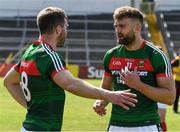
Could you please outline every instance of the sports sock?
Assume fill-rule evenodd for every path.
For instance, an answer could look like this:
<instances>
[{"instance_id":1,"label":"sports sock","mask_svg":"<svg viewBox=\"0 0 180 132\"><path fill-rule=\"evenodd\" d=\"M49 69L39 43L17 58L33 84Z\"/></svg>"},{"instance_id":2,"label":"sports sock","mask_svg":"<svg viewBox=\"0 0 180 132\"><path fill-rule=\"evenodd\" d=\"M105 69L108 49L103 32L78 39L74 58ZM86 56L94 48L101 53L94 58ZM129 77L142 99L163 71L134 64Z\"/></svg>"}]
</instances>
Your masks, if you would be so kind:
<instances>
[{"instance_id":1,"label":"sports sock","mask_svg":"<svg viewBox=\"0 0 180 132\"><path fill-rule=\"evenodd\" d=\"M166 122L161 122L160 125L163 131L163 132L167 132L167 129Z\"/></svg>"}]
</instances>

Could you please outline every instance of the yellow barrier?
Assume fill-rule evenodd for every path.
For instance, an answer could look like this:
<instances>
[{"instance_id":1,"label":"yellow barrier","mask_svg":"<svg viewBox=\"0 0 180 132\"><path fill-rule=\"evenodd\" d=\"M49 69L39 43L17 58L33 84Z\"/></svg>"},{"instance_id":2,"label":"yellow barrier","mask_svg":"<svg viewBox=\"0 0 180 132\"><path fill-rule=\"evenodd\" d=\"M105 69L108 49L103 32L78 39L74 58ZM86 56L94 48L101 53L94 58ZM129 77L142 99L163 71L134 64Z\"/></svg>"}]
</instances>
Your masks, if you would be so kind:
<instances>
[{"instance_id":1,"label":"yellow barrier","mask_svg":"<svg viewBox=\"0 0 180 132\"><path fill-rule=\"evenodd\" d=\"M78 65L67 65L68 70L76 77L78 77L79 67Z\"/></svg>"},{"instance_id":2,"label":"yellow barrier","mask_svg":"<svg viewBox=\"0 0 180 132\"><path fill-rule=\"evenodd\" d=\"M6 67L6 65L11 63L13 55L13 53L10 53L6 59L4 63L4 65L3 63L0 67L0 74L3 72Z\"/></svg>"},{"instance_id":3,"label":"yellow barrier","mask_svg":"<svg viewBox=\"0 0 180 132\"><path fill-rule=\"evenodd\" d=\"M162 34L158 26L157 21L156 15L153 13L151 14L146 14L146 17L145 18L148 24L148 29L151 34L151 38L153 43L161 47L162 47L163 51L165 52L168 57L169 57L166 46L165 45L164 40L162 36Z\"/></svg>"}]
</instances>

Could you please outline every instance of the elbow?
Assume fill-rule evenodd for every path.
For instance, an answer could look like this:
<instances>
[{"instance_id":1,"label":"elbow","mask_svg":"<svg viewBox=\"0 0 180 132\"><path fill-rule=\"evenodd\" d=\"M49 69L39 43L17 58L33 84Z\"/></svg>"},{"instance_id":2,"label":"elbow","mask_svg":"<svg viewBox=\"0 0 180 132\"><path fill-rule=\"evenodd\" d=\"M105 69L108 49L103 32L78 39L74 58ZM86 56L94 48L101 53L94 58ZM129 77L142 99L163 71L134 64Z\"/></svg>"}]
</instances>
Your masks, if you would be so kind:
<instances>
[{"instance_id":1,"label":"elbow","mask_svg":"<svg viewBox=\"0 0 180 132\"><path fill-rule=\"evenodd\" d=\"M65 90L72 93L77 95L80 91L80 87L83 87L79 84L79 80L77 79L76 79L69 81L71 83L67 83L67 86L66 84Z\"/></svg>"},{"instance_id":2,"label":"elbow","mask_svg":"<svg viewBox=\"0 0 180 132\"><path fill-rule=\"evenodd\" d=\"M175 100L174 99L171 99L165 103L168 105L173 105Z\"/></svg>"},{"instance_id":3,"label":"elbow","mask_svg":"<svg viewBox=\"0 0 180 132\"><path fill-rule=\"evenodd\" d=\"M170 100L168 104L169 105L173 105L175 101L175 96L177 95L174 95Z\"/></svg>"},{"instance_id":4,"label":"elbow","mask_svg":"<svg viewBox=\"0 0 180 132\"><path fill-rule=\"evenodd\" d=\"M10 87L11 87L13 83L11 79L7 76L5 76L3 80L3 84L6 89L10 89Z\"/></svg>"},{"instance_id":5,"label":"elbow","mask_svg":"<svg viewBox=\"0 0 180 132\"><path fill-rule=\"evenodd\" d=\"M73 94L78 95L80 91L78 91L78 87L77 89L76 85L71 84L73 85L70 84L66 86L68 87L65 88L65 90Z\"/></svg>"},{"instance_id":6,"label":"elbow","mask_svg":"<svg viewBox=\"0 0 180 132\"><path fill-rule=\"evenodd\" d=\"M175 92L171 93L171 95L168 100L167 103L169 105L173 105L175 101L176 96L176 92L174 91Z\"/></svg>"},{"instance_id":7,"label":"elbow","mask_svg":"<svg viewBox=\"0 0 180 132\"><path fill-rule=\"evenodd\" d=\"M168 105L173 105L175 101L176 97L176 90L175 83L174 81L174 86L171 87L169 91L169 96L167 96L168 101L167 102Z\"/></svg>"},{"instance_id":8,"label":"elbow","mask_svg":"<svg viewBox=\"0 0 180 132\"><path fill-rule=\"evenodd\" d=\"M68 81L65 86L64 89L69 92L74 93L76 89L77 86L75 81L73 80L69 81Z\"/></svg>"},{"instance_id":9,"label":"elbow","mask_svg":"<svg viewBox=\"0 0 180 132\"><path fill-rule=\"evenodd\" d=\"M74 85L68 84L65 89L67 91L72 92L73 90L74 88L75 90Z\"/></svg>"}]
</instances>

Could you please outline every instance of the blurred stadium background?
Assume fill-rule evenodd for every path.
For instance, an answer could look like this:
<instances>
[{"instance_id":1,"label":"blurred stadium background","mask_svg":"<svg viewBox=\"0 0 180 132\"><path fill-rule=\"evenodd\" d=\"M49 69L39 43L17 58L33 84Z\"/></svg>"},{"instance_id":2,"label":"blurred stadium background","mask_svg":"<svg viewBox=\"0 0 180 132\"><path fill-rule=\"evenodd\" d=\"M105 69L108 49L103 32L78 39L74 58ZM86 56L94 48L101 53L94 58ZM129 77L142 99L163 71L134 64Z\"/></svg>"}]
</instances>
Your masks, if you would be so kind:
<instances>
[{"instance_id":1,"label":"blurred stadium background","mask_svg":"<svg viewBox=\"0 0 180 132\"><path fill-rule=\"evenodd\" d=\"M17 62L22 52L29 42L30 42L38 37L38 31L36 25L36 16L39 11L40 10L48 6L55 6L60 7L66 11L69 18L68 38L65 47L59 50L59 51L64 57L71 72L76 76L85 79L100 79L103 73L102 66L102 62L104 54L107 50L116 45L116 41L114 32L112 15L114 10L118 7L127 5L139 8L145 13L145 22L142 31L142 36L146 39L162 47L171 61L178 53L178 49L180 48L180 0L0 0L0 77L3 77L13 64Z\"/></svg>"}]
</instances>

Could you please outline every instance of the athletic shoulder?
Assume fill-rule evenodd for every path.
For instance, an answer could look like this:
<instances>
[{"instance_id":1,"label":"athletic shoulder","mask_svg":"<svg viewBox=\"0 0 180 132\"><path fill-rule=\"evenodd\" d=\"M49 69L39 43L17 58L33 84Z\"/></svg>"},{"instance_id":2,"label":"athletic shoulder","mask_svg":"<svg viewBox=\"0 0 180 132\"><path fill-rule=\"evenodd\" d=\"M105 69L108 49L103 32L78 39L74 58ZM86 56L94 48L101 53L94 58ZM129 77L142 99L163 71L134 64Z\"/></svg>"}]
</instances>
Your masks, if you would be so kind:
<instances>
[{"instance_id":1,"label":"athletic shoulder","mask_svg":"<svg viewBox=\"0 0 180 132\"><path fill-rule=\"evenodd\" d=\"M145 52L149 52L151 54L148 54L150 60L152 64L152 65L157 73L157 75L159 74L160 76L164 75L162 76L167 77L172 76L171 66L170 61L162 50L152 43L148 42L146 44Z\"/></svg>"},{"instance_id":2,"label":"athletic shoulder","mask_svg":"<svg viewBox=\"0 0 180 132\"><path fill-rule=\"evenodd\" d=\"M164 52L159 48L157 46L150 42L146 41L145 46L145 51L146 53L150 53L151 57L154 55L157 56L166 56Z\"/></svg>"},{"instance_id":3,"label":"athletic shoulder","mask_svg":"<svg viewBox=\"0 0 180 132\"><path fill-rule=\"evenodd\" d=\"M118 45L110 49L105 53L107 54L112 54L116 52L124 46L122 45Z\"/></svg>"},{"instance_id":4,"label":"athletic shoulder","mask_svg":"<svg viewBox=\"0 0 180 132\"><path fill-rule=\"evenodd\" d=\"M38 56L37 60L38 58L38 67L41 69L42 73L47 74L51 74L52 76L52 73L56 73L62 70L66 69L66 64L62 56L57 53L57 52L52 49L50 45L46 44L41 44L41 49L40 47L37 51L39 55L36 56Z\"/></svg>"}]
</instances>

